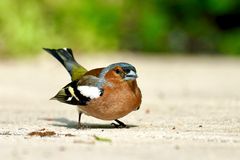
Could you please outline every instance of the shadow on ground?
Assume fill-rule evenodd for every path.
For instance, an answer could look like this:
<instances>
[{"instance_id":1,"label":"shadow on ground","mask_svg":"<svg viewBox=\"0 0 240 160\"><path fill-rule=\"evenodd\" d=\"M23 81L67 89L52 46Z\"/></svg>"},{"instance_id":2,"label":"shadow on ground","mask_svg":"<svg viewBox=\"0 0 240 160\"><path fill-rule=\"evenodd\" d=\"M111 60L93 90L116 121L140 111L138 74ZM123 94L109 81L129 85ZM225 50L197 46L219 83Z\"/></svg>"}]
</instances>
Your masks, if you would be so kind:
<instances>
[{"instance_id":1,"label":"shadow on ground","mask_svg":"<svg viewBox=\"0 0 240 160\"><path fill-rule=\"evenodd\" d=\"M61 127L71 128L73 129L73 128L77 129L77 124L79 124L75 121L70 120L66 118L40 118L40 120L43 120L52 122L56 122L58 123L53 123L49 125ZM94 129L112 129L117 128L113 125L110 124L112 123L107 124L103 124L89 123L83 123L83 126L87 128ZM130 128L135 127L139 127L136 125L127 124L127 127Z\"/></svg>"}]
</instances>

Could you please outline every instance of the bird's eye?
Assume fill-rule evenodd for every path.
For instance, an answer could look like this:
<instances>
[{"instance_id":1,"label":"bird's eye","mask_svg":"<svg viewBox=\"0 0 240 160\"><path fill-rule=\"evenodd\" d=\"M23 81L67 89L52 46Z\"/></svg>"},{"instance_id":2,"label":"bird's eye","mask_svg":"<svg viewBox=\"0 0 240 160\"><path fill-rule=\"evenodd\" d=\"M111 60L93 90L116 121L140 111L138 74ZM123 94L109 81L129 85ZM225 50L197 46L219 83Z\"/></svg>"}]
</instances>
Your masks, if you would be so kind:
<instances>
[{"instance_id":1,"label":"bird's eye","mask_svg":"<svg viewBox=\"0 0 240 160\"><path fill-rule=\"evenodd\" d=\"M118 69L117 69L114 71L118 74L120 74L122 72Z\"/></svg>"}]
</instances>

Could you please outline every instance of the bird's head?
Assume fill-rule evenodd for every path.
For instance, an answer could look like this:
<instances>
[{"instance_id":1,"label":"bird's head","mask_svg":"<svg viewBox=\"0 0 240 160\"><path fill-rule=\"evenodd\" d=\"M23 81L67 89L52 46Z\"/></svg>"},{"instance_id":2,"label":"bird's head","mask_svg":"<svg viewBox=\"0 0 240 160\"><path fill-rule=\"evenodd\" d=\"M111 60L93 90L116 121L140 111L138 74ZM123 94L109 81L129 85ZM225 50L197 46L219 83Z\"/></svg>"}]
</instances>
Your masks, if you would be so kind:
<instances>
[{"instance_id":1,"label":"bird's head","mask_svg":"<svg viewBox=\"0 0 240 160\"><path fill-rule=\"evenodd\" d=\"M103 77L109 80L110 79L122 80L126 81L130 81L134 80L138 77L136 72L136 68L132 65L128 63L121 62L119 63L115 63L110 65L103 69L101 73L100 74L99 78Z\"/></svg>"}]
</instances>

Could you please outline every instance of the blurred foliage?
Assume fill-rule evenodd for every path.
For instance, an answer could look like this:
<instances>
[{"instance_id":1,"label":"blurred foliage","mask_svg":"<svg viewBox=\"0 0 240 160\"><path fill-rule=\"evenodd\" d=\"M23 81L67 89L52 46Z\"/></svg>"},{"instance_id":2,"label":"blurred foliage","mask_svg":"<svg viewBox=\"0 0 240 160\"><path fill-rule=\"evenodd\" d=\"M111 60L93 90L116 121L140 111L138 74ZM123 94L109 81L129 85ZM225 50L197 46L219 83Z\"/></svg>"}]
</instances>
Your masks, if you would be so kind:
<instances>
[{"instance_id":1,"label":"blurred foliage","mask_svg":"<svg viewBox=\"0 0 240 160\"><path fill-rule=\"evenodd\" d=\"M149 53L153 52L156 53L179 53L183 52L194 53L202 52L209 53L240 54L240 0L150 0L146 1L140 0L72 0L27 0L23 1L15 0L0 0L0 56L20 56L28 54L40 53L42 47L58 48L61 47L70 47L84 52L113 51L135 51Z\"/></svg>"}]
</instances>

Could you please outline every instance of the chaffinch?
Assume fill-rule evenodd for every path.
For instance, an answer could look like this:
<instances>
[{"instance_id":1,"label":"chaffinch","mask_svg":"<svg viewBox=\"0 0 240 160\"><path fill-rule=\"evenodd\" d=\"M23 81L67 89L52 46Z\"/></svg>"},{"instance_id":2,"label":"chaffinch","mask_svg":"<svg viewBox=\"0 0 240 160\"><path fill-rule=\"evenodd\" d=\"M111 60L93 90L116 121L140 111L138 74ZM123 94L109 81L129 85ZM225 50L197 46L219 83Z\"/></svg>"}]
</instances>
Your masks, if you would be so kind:
<instances>
[{"instance_id":1,"label":"chaffinch","mask_svg":"<svg viewBox=\"0 0 240 160\"><path fill-rule=\"evenodd\" d=\"M128 63L121 62L112 64L104 68L98 68L88 71L83 67L75 61L73 54L71 49L67 48L61 49L50 49L44 48L44 50L54 56L67 70L71 76L72 82L68 84L59 91L52 99L58 100L58 101L72 105L77 105L79 114L78 123L78 128L83 127L81 123L81 117L82 113L99 119L106 120L115 120L118 124L112 123L115 127L121 128L127 127L124 123L118 120L120 118L135 110L138 110L140 106L142 96L136 80L137 76L135 67Z\"/></svg>"}]
</instances>

